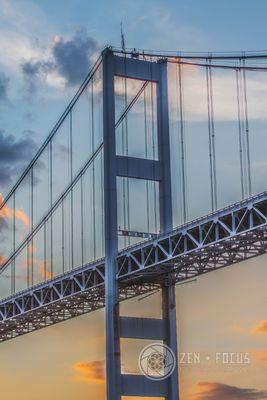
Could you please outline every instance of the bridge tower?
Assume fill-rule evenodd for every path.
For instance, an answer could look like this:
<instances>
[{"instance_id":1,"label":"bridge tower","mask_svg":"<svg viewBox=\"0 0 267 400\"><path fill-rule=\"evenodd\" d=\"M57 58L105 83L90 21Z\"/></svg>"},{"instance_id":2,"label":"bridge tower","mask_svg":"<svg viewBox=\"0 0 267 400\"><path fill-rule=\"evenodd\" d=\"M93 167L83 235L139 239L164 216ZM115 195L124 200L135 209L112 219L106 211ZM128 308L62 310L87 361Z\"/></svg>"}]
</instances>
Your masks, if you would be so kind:
<instances>
[{"instance_id":1,"label":"bridge tower","mask_svg":"<svg viewBox=\"0 0 267 400\"><path fill-rule=\"evenodd\" d=\"M172 209L171 186L169 126L168 105L167 63L164 59L155 62L140 60L136 58L121 57L114 55L111 49L105 49L103 53L103 118L104 140L104 171L105 245L105 268L106 272L105 293L106 315L106 362L107 384L107 400L120 400L122 396L142 396L151 397L158 396L170 400L179 400L178 379L178 369L177 365L170 377L160 381L151 380L142 375L126 375L121 372L120 339L125 338L161 340L172 349L178 361L177 351L176 316L175 287L171 279L162 284L162 319L124 317L120 316L118 293L117 270L118 239L117 204L117 176L121 177L151 180L158 180L159 186L160 232L166 232L172 229ZM115 76L137 79L156 83L157 89L157 112L158 160L152 160L116 155L115 120L115 104L114 81Z\"/></svg>"}]
</instances>

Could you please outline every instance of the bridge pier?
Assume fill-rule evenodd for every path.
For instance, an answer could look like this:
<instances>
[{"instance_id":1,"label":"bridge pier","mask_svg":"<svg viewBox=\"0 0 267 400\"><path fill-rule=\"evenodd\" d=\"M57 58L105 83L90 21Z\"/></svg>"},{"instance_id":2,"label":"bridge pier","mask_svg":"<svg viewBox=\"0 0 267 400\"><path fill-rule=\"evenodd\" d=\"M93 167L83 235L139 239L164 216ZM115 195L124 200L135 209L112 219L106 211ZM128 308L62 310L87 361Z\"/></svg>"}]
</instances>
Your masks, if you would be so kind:
<instances>
[{"instance_id":1,"label":"bridge pier","mask_svg":"<svg viewBox=\"0 0 267 400\"><path fill-rule=\"evenodd\" d=\"M122 396L155 396L163 397L167 400L179 400L178 379L178 371L177 364L174 371L168 378L158 381L151 380L142 375L123 375L121 371L120 338L127 337L138 339L156 339L161 340L170 347L177 360L176 308L175 303L175 285L170 281L162 286L162 320L140 318L120 317L118 297L117 263L118 249L117 194L117 176L129 178L157 180L159 185L160 232L166 232L172 229L172 206L169 127L167 78L167 65L166 61L152 62L115 56L109 48L103 52L103 118L104 140L104 191L105 231L105 269L106 273L105 286L106 326L106 366L107 388L107 400L120 400ZM115 75L157 83L157 125L158 147L158 160L152 160L120 156L116 155L114 79ZM157 171L152 177L148 171Z\"/></svg>"}]
</instances>

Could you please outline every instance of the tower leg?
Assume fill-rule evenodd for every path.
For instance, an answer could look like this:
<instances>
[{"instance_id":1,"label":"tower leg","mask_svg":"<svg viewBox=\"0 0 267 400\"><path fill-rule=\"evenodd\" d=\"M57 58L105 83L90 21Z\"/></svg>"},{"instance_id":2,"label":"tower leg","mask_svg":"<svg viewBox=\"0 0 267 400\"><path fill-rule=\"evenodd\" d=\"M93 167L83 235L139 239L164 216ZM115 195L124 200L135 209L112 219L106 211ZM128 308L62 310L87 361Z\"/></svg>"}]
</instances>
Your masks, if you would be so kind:
<instances>
[{"instance_id":1,"label":"tower leg","mask_svg":"<svg viewBox=\"0 0 267 400\"><path fill-rule=\"evenodd\" d=\"M176 309L176 304L175 285L172 283L162 286L162 309L163 319L165 324L166 334L165 344L170 347L174 354L176 359L176 366L174 371L168 379L168 395L165 399L172 400L179 400L179 393L178 370L178 364L179 358L178 354L177 337Z\"/></svg>"},{"instance_id":2,"label":"tower leg","mask_svg":"<svg viewBox=\"0 0 267 400\"><path fill-rule=\"evenodd\" d=\"M116 277L117 271L118 240L117 231L117 211L116 166L115 116L114 91L114 60L112 52L107 48L103 53L103 122L104 144L104 198L105 220L105 269L106 273L105 280L105 304L106 326L106 369L107 391L107 400L120 400L120 376L121 374L119 328L119 314L118 291L118 285Z\"/></svg>"}]
</instances>

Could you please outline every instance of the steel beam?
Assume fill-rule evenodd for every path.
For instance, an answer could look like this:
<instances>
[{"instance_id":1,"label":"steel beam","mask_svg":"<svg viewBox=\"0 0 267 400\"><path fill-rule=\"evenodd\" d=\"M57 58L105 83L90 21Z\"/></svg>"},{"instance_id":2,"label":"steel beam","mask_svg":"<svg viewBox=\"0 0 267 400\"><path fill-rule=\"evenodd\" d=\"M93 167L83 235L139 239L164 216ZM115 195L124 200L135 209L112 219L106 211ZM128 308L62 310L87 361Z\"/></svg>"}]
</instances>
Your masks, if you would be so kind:
<instances>
[{"instance_id":1,"label":"steel beam","mask_svg":"<svg viewBox=\"0 0 267 400\"><path fill-rule=\"evenodd\" d=\"M118 76L141 80L145 81L149 81L158 82L160 78L160 72L157 63L153 62L130 58L126 57L114 56L115 74Z\"/></svg>"},{"instance_id":2,"label":"steel beam","mask_svg":"<svg viewBox=\"0 0 267 400\"><path fill-rule=\"evenodd\" d=\"M159 161L153 160L143 159L131 157L121 156L117 156L117 176L132 178L140 179L151 180L161 181L161 170Z\"/></svg>"},{"instance_id":3,"label":"steel beam","mask_svg":"<svg viewBox=\"0 0 267 400\"><path fill-rule=\"evenodd\" d=\"M126 374L122 376L122 396L134 396L141 397L139 396L152 397L162 397L167 398L168 394L167 381L165 380L158 381L148 380L145 376L139 375L132 375Z\"/></svg>"},{"instance_id":4,"label":"steel beam","mask_svg":"<svg viewBox=\"0 0 267 400\"><path fill-rule=\"evenodd\" d=\"M165 327L162 319L149 318L127 317L120 317L120 334L121 338L141 339L154 340L164 340L166 336Z\"/></svg>"}]
</instances>

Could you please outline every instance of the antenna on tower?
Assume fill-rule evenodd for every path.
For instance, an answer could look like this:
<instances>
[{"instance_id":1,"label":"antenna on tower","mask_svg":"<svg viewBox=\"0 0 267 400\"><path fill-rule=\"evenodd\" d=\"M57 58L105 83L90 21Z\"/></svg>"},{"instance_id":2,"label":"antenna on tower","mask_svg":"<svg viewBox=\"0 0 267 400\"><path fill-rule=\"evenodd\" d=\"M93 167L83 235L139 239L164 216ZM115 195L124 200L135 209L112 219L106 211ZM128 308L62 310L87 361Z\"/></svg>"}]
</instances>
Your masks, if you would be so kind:
<instances>
[{"instance_id":1,"label":"antenna on tower","mask_svg":"<svg viewBox=\"0 0 267 400\"><path fill-rule=\"evenodd\" d=\"M121 21L121 47L124 52L125 50L125 37L123 31L123 24Z\"/></svg>"}]
</instances>

